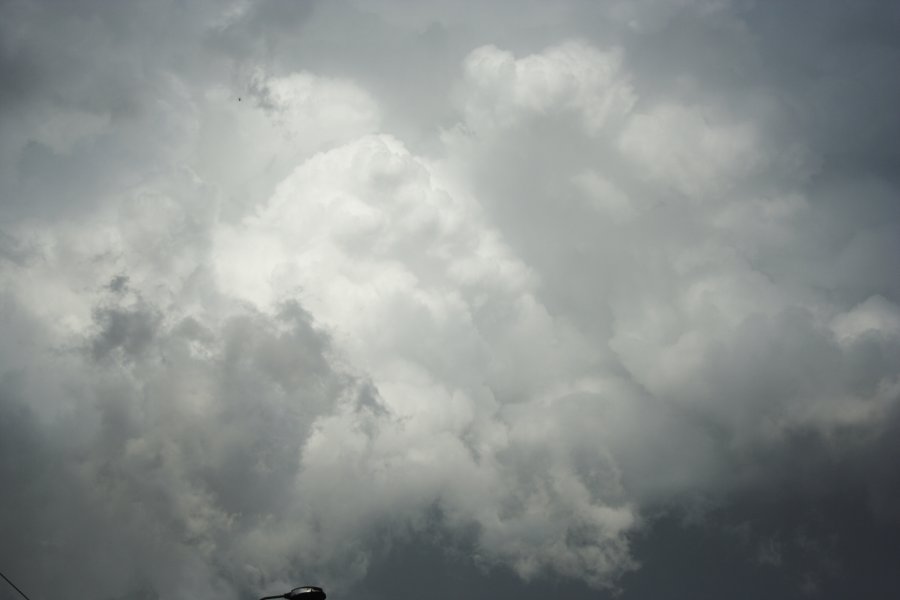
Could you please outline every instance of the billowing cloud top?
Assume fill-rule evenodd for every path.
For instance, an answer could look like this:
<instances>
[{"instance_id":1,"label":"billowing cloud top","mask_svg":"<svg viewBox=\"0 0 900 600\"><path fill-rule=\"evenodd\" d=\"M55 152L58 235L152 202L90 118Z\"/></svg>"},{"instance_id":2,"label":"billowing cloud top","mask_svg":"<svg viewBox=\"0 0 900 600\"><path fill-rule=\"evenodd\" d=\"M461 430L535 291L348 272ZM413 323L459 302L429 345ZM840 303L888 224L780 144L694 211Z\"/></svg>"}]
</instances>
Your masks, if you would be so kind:
<instances>
[{"instance_id":1,"label":"billowing cloud top","mask_svg":"<svg viewBox=\"0 0 900 600\"><path fill-rule=\"evenodd\" d=\"M898 10L886 3L772 5L738 1L446 4L383 2L78 3L14 0L3 4L0 25L0 481L0 570L40 598L63 586L74 596L106 598L240 598L317 582L337 597L447 596L460 581L478 597L602 594L732 596L744 577L783 597L838 594L868 584L869 597L891 597L900 583L883 559L900 545L900 315L898 167ZM715 556L721 574L704 572Z\"/></svg>"}]
</instances>

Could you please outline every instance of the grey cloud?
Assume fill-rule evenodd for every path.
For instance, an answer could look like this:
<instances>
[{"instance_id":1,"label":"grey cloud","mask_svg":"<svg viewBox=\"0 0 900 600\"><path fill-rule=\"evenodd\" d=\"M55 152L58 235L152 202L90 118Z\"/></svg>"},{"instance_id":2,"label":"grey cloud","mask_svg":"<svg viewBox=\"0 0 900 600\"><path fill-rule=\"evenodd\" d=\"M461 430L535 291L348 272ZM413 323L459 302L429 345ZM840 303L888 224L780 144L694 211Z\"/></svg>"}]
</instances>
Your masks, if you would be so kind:
<instances>
[{"instance_id":1,"label":"grey cloud","mask_svg":"<svg viewBox=\"0 0 900 600\"><path fill-rule=\"evenodd\" d=\"M280 50L279 42L283 42L295 36L298 29L302 27L316 7L317 2L292 2L288 0L265 0L256 3L234 4L230 16L227 12L221 23L207 33L207 43L216 48L221 48L228 54L239 60L261 56L271 58Z\"/></svg>"},{"instance_id":2,"label":"grey cloud","mask_svg":"<svg viewBox=\"0 0 900 600\"><path fill-rule=\"evenodd\" d=\"M888 558L897 554L900 301L895 265L900 239L896 171L896 8L880 1L842 4L725 1L512 3L290 2L161 4L23 2L6 2L0 32L0 163L0 465L4 482L0 544L0 568L39 598L65 580L74 594L101 597L234 597L320 582L336 597L449 596L464 587L475 597L711 596L892 597L899 587Z\"/></svg>"},{"instance_id":3,"label":"grey cloud","mask_svg":"<svg viewBox=\"0 0 900 600\"><path fill-rule=\"evenodd\" d=\"M5 516L4 529L22 542L4 546L4 567L36 593L50 593L42 582L65 581L75 593L125 594L148 584L163 596L185 593L217 596L234 587L249 590L270 584L267 559L258 552L242 557L241 545L268 521L297 509L293 491L303 444L317 415L329 412L343 395L353 394L353 379L332 371L326 360L327 341L309 325L308 315L289 305L278 315L239 314L212 330L190 319L164 327L155 319L152 338L143 318L150 311L104 311L97 315L104 327L96 334L88 360L73 359L72 367L85 375L60 374L59 360L31 358L28 369L5 374L3 389ZM36 388L29 380L50 378L49 391L64 395L43 402L58 402L65 416L41 415L29 407ZM121 347L129 362L109 362L104 355ZM300 553L313 551L301 537L288 542ZM26 507L38 499L42 510L33 513Z\"/></svg>"},{"instance_id":4,"label":"grey cloud","mask_svg":"<svg viewBox=\"0 0 900 600\"><path fill-rule=\"evenodd\" d=\"M134 308L127 308L109 307L99 308L95 313L95 320L100 331L91 341L90 348L93 359L103 359L119 348L126 357L135 357L148 347L152 342L161 319L160 315L147 308L139 306Z\"/></svg>"}]
</instances>

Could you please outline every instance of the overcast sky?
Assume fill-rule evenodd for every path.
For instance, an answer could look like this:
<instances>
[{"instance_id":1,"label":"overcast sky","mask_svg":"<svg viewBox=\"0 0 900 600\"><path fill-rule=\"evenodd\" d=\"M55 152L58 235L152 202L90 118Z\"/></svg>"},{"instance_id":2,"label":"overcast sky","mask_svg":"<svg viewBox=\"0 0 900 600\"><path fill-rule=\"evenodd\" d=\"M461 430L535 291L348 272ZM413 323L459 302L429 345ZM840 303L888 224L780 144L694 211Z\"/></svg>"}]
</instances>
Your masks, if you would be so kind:
<instances>
[{"instance_id":1,"label":"overcast sky","mask_svg":"<svg viewBox=\"0 0 900 600\"><path fill-rule=\"evenodd\" d=\"M884 0L593 0L490 2L466 0L200 1L0 0L0 569L36 600L54 598L239 600L309 584L324 586L331 600L843 598L900 598L900 4Z\"/></svg>"}]
</instances>

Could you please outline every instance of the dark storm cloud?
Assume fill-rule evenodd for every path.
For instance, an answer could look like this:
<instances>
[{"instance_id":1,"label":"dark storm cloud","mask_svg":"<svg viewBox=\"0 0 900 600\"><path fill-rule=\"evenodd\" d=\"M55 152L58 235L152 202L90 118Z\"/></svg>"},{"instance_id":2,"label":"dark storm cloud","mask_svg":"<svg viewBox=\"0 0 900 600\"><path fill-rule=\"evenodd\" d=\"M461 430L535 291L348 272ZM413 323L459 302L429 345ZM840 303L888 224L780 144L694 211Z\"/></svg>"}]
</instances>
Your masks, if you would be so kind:
<instances>
[{"instance_id":1,"label":"dark storm cloud","mask_svg":"<svg viewBox=\"0 0 900 600\"><path fill-rule=\"evenodd\" d=\"M100 330L98 334L91 342L91 351L93 358L98 359L104 358L117 349L121 349L126 356L135 356L148 347L156 333L161 317L149 310L141 307L132 309L102 308L97 310L95 318Z\"/></svg>"},{"instance_id":2,"label":"dark storm cloud","mask_svg":"<svg viewBox=\"0 0 900 600\"><path fill-rule=\"evenodd\" d=\"M282 44L298 34L318 2L293 2L289 0L267 0L259 2L247 4L230 19L208 33L208 43L239 60L262 56L272 59L276 57Z\"/></svg>"},{"instance_id":3,"label":"dark storm cloud","mask_svg":"<svg viewBox=\"0 0 900 600\"><path fill-rule=\"evenodd\" d=\"M352 380L332 372L325 357L328 341L310 326L305 312L290 304L274 315L237 314L213 329L189 318L162 327L152 307L119 308L113 304L95 312L98 327L85 362L72 353L67 360L75 371L63 374L64 361L31 356L26 367L5 373L3 381L4 539L18 541L3 546L3 567L36 594L49 594L60 580L74 593L124 594L149 583L162 596L185 593L214 594L225 585L250 591L268 584L268 575L259 571L241 560L239 545L222 546L226 538L241 537L275 515L297 510L292 488L302 444L316 415L329 409L346 392L352 395ZM37 408L29 394L42 387L49 396ZM63 416L40 414L54 404ZM294 576L314 576L307 560L304 572ZM37 501L42 505L36 512L27 508Z\"/></svg>"},{"instance_id":4,"label":"dark storm cloud","mask_svg":"<svg viewBox=\"0 0 900 600\"><path fill-rule=\"evenodd\" d=\"M6 1L0 26L0 324L0 527L0 568L39 598L66 582L72 594L110 598L243 597L320 581L337 597L393 596L592 597L618 588L623 597L894 597L899 584L889 562L898 547L900 388L900 214L897 202L898 9L887 3L673 1L455 4L394 2L65 3Z\"/></svg>"}]
</instances>

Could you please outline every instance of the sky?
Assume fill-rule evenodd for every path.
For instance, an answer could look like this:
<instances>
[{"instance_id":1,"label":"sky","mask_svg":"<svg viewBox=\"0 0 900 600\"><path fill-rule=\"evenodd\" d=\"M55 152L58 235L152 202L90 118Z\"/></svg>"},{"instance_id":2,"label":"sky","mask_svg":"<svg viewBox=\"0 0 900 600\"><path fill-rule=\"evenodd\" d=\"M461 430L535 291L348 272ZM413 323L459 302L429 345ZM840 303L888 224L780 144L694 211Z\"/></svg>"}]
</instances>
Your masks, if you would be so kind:
<instances>
[{"instance_id":1,"label":"sky","mask_svg":"<svg viewBox=\"0 0 900 600\"><path fill-rule=\"evenodd\" d=\"M251 0L0 0L0 570L35 600L59 595L102 600L238 600L320 584L332 600L511 599L897 598L900 591L900 256L900 4L878 0L589 0L554 1Z\"/></svg>"}]
</instances>

